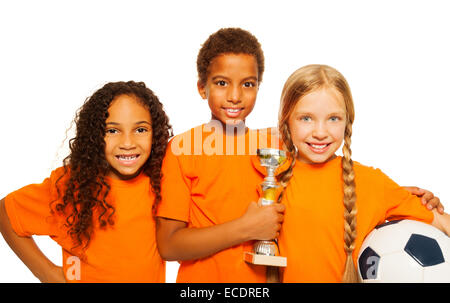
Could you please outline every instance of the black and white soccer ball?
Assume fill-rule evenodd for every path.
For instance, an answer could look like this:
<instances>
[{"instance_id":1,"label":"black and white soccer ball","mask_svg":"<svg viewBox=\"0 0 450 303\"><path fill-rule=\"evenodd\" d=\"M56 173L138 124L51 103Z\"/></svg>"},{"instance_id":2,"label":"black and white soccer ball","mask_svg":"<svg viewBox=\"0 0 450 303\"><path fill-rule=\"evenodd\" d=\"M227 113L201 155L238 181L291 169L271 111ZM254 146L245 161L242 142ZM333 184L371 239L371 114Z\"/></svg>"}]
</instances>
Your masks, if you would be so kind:
<instances>
[{"instance_id":1,"label":"black and white soccer ball","mask_svg":"<svg viewBox=\"0 0 450 303\"><path fill-rule=\"evenodd\" d=\"M358 258L358 271L359 277L363 283L368 283L372 282L385 283L397 282L401 283L444 282L450 282L450 238L438 229L428 224L411 220L401 220L397 221L393 221L377 226L365 239L360 250Z\"/></svg>"}]
</instances>

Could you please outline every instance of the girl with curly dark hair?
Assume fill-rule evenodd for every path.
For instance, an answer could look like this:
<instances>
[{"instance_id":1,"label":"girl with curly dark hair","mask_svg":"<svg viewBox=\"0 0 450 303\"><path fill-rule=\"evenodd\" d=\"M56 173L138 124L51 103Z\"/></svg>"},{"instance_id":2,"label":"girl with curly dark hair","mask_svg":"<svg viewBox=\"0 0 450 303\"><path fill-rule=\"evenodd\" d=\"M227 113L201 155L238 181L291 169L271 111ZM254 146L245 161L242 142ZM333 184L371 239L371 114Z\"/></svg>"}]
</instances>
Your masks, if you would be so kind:
<instances>
[{"instance_id":1,"label":"girl with curly dark hair","mask_svg":"<svg viewBox=\"0 0 450 303\"><path fill-rule=\"evenodd\" d=\"M28 185L8 195L0 204L0 229L6 241L37 278L44 282L88 282L165 282L165 266L156 248L154 213L161 199L161 165L172 130L162 105L154 94L143 82L129 82L108 83L88 98L75 117L76 135L69 143L70 154L63 162L63 166L55 170L43 183ZM63 267L56 266L39 250L31 237L33 235L50 235L63 249Z\"/></svg>"}]
</instances>

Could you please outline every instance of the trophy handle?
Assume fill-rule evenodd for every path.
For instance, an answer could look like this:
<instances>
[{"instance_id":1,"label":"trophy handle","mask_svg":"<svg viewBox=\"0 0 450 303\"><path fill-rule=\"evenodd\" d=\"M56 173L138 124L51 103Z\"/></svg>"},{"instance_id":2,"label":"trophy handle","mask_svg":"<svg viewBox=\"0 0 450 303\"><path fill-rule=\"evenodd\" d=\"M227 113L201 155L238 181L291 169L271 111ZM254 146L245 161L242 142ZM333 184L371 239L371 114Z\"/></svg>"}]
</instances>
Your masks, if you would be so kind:
<instances>
[{"instance_id":1,"label":"trophy handle","mask_svg":"<svg viewBox=\"0 0 450 303\"><path fill-rule=\"evenodd\" d=\"M293 160L291 153L284 151L286 154L286 160L279 165L279 166L274 169L273 176L277 176L287 170L291 164ZM260 157L257 155L254 155L250 156L252 164L257 171L263 175L266 176L268 175L267 167L266 167L261 164Z\"/></svg>"}]
</instances>

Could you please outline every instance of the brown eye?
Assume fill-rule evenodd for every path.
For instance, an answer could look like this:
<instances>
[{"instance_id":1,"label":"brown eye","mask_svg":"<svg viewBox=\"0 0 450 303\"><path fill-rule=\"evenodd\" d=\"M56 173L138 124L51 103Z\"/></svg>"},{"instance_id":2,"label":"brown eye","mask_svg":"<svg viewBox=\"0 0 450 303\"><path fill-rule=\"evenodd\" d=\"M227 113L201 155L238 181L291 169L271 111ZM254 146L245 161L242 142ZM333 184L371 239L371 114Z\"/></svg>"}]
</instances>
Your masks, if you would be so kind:
<instances>
[{"instance_id":1,"label":"brown eye","mask_svg":"<svg viewBox=\"0 0 450 303\"><path fill-rule=\"evenodd\" d=\"M141 133L145 133L149 131L145 128L141 127L139 128L138 129L137 127L136 132Z\"/></svg>"},{"instance_id":2,"label":"brown eye","mask_svg":"<svg viewBox=\"0 0 450 303\"><path fill-rule=\"evenodd\" d=\"M113 128L108 129L106 130L106 134L114 134L118 133L118 130Z\"/></svg>"},{"instance_id":3,"label":"brown eye","mask_svg":"<svg viewBox=\"0 0 450 303\"><path fill-rule=\"evenodd\" d=\"M244 87L250 88L251 87L255 87L256 86L255 83L251 82L245 82L244 85Z\"/></svg>"}]
</instances>

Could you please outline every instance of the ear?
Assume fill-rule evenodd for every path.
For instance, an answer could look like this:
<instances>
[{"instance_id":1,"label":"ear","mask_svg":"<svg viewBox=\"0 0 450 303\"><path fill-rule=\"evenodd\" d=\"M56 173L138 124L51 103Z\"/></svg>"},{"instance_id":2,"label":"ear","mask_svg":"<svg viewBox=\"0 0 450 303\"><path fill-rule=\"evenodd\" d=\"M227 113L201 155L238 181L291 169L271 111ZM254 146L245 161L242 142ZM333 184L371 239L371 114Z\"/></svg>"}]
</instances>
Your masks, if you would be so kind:
<instances>
[{"instance_id":1,"label":"ear","mask_svg":"<svg viewBox=\"0 0 450 303\"><path fill-rule=\"evenodd\" d=\"M207 99L206 88L205 89L205 84L203 83L199 80L197 82L197 88L199 93L202 98L203 99Z\"/></svg>"}]
</instances>

